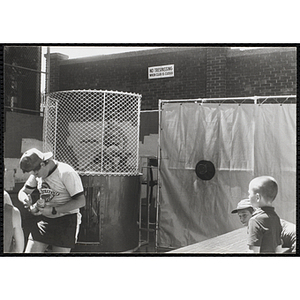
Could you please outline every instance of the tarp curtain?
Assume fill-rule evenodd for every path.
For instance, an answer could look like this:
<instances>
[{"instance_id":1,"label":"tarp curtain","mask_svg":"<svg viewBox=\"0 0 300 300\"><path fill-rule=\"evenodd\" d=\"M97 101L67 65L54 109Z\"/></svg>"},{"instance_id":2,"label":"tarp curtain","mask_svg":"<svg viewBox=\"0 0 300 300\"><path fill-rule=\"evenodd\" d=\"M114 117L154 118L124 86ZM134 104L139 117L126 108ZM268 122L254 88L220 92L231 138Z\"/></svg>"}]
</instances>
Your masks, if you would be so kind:
<instances>
[{"instance_id":1,"label":"tarp curtain","mask_svg":"<svg viewBox=\"0 0 300 300\"><path fill-rule=\"evenodd\" d=\"M181 103L162 102L160 128L160 169L159 216L158 220L159 226L157 244L161 247L181 247L213 237L241 227L238 216L230 213L240 200L248 197L248 184L252 178L262 175L271 175L279 182L279 192L274 204L276 210L280 217L289 221L295 223L296 205L296 104L267 104L263 105L249 104L217 104ZM198 178L195 172L195 166L199 160L208 160L214 164L216 171L215 176L210 180L206 181Z\"/></svg>"}]
</instances>

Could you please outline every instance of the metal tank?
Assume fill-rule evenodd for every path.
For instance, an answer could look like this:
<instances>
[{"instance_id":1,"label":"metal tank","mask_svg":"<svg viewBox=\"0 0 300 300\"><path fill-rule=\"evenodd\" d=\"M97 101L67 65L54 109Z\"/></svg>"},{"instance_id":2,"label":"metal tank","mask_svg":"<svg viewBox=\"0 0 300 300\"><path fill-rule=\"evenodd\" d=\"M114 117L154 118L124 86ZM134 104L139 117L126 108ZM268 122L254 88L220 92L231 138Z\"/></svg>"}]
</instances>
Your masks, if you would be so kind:
<instances>
[{"instance_id":1,"label":"metal tank","mask_svg":"<svg viewBox=\"0 0 300 300\"><path fill-rule=\"evenodd\" d=\"M81 210L82 218L78 241L78 244L87 246L81 248L83 252L92 250L96 252L121 252L133 250L138 247L139 241L138 216L138 207L140 195L141 175L139 171L139 139L140 107L141 95L137 94L113 91L85 90L58 91L47 95L45 103L43 144L45 151L52 151L56 160L68 163L81 175L86 198L86 206Z\"/></svg>"}]
</instances>

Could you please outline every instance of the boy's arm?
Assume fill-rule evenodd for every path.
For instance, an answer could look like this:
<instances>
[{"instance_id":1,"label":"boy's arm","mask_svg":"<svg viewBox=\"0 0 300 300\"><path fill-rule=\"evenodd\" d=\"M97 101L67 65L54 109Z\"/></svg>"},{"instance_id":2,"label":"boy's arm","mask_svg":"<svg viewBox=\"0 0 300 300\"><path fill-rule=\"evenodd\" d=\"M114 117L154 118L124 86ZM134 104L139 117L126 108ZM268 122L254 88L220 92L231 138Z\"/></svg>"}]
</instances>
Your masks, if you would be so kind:
<instances>
[{"instance_id":1,"label":"boy's arm","mask_svg":"<svg viewBox=\"0 0 300 300\"><path fill-rule=\"evenodd\" d=\"M30 195L36 188L36 183L34 175L30 175L30 176L21 189L18 194L18 198L20 202L24 205L25 208L29 208L32 203L32 201Z\"/></svg>"},{"instance_id":2,"label":"boy's arm","mask_svg":"<svg viewBox=\"0 0 300 300\"><path fill-rule=\"evenodd\" d=\"M19 210L16 208L14 208L13 211L13 235L15 242L14 248L13 251L17 253L23 253L24 249L24 235L22 227L21 218L21 216Z\"/></svg>"},{"instance_id":3,"label":"boy's arm","mask_svg":"<svg viewBox=\"0 0 300 300\"><path fill-rule=\"evenodd\" d=\"M65 203L65 204L57 206L55 208L58 214L68 212L85 206L86 204L86 199L83 192L79 194L72 197L72 200ZM50 206L46 206L43 208L39 208L40 213L41 213L46 216L52 214L52 209L53 207L49 205Z\"/></svg>"},{"instance_id":4,"label":"boy's arm","mask_svg":"<svg viewBox=\"0 0 300 300\"><path fill-rule=\"evenodd\" d=\"M257 221L257 220L252 217L253 218L250 218L248 225L248 244L249 248L248 253L260 253L261 244L262 232L262 231Z\"/></svg>"},{"instance_id":5,"label":"boy's arm","mask_svg":"<svg viewBox=\"0 0 300 300\"><path fill-rule=\"evenodd\" d=\"M60 206L57 206L56 209L58 213L62 213L66 212L79 208L84 207L86 204L86 200L83 192L79 194L72 197L72 201L70 201Z\"/></svg>"},{"instance_id":6,"label":"boy's arm","mask_svg":"<svg viewBox=\"0 0 300 300\"><path fill-rule=\"evenodd\" d=\"M18 197L19 201L23 204L25 209L29 209L29 208L32 204L32 200L30 194L34 191L27 188L25 187L27 186L23 186L20 191L19 190Z\"/></svg>"},{"instance_id":7,"label":"boy's arm","mask_svg":"<svg viewBox=\"0 0 300 300\"><path fill-rule=\"evenodd\" d=\"M249 248L248 253L260 253L260 246L251 246L250 244Z\"/></svg>"},{"instance_id":8,"label":"boy's arm","mask_svg":"<svg viewBox=\"0 0 300 300\"><path fill-rule=\"evenodd\" d=\"M278 245L276 248L275 253L282 253L283 252L282 245Z\"/></svg>"},{"instance_id":9,"label":"boy's arm","mask_svg":"<svg viewBox=\"0 0 300 300\"><path fill-rule=\"evenodd\" d=\"M8 204L13 206L12 201L9 194L4 190L4 199L3 197L4 201L4 204Z\"/></svg>"}]
</instances>

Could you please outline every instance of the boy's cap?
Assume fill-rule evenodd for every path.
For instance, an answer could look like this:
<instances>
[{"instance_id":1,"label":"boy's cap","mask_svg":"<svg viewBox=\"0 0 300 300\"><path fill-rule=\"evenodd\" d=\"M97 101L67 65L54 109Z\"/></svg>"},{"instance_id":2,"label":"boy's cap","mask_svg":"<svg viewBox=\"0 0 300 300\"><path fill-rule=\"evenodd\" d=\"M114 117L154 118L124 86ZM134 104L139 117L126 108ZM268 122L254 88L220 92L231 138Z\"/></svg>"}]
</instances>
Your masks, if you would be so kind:
<instances>
[{"instance_id":1,"label":"boy's cap","mask_svg":"<svg viewBox=\"0 0 300 300\"><path fill-rule=\"evenodd\" d=\"M25 174L25 172L29 172L37 168L42 161L45 161L49 159L53 156L53 153L52 152L48 152L44 153L35 148L32 148L24 153L21 158L20 161L20 167L23 171Z\"/></svg>"},{"instance_id":2,"label":"boy's cap","mask_svg":"<svg viewBox=\"0 0 300 300\"><path fill-rule=\"evenodd\" d=\"M237 213L239 209L240 210L249 208L253 208L252 203L251 205L250 199L244 199L242 200L238 203L237 208L232 211L231 213Z\"/></svg>"}]
</instances>

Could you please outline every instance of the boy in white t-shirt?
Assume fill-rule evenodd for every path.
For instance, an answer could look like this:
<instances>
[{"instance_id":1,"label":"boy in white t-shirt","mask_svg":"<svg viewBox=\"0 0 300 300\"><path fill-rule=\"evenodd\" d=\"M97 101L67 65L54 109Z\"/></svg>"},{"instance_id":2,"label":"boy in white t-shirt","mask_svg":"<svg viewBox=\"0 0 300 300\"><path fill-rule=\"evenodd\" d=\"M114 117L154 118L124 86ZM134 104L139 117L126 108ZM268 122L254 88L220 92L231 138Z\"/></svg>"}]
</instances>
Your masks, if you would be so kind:
<instances>
[{"instance_id":1,"label":"boy in white t-shirt","mask_svg":"<svg viewBox=\"0 0 300 300\"><path fill-rule=\"evenodd\" d=\"M78 233L81 216L79 209L85 206L86 201L82 184L80 177L76 171L69 165L52 159L52 152L44 153L34 148L25 152L20 160L20 166L23 172L31 172L31 174L18 194L18 198L31 213L37 216L35 224L31 231L25 251L25 253L44 252L50 244L52 247L52 252L57 252L68 253L75 245ZM30 195L37 188L40 193L40 199L33 205Z\"/></svg>"}]
</instances>

